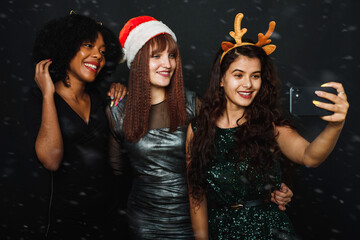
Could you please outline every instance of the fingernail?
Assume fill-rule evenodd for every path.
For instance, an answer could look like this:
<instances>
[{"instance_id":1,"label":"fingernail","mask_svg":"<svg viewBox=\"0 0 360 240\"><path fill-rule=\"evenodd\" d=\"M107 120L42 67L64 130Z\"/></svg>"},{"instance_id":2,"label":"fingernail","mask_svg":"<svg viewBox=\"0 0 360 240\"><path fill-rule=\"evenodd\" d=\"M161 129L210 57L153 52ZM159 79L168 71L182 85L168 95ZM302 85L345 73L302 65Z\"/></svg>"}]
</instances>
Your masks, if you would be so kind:
<instances>
[{"instance_id":1,"label":"fingernail","mask_svg":"<svg viewBox=\"0 0 360 240\"><path fill-rule=\"evenodd\" d=\"M320 86L322 87L326 87L327 85L327 83L325 83Z\"/></svg>"},{"instance_id":2,"label":"fingernail","mask_svg":"<svg viewBox=\"0 0 360 240\"><path fill-rule=\"evenodd\" d=\"M311 102L316 106L321 102L314 100Z\"/></svg>"},{"instance_id":3,"label":"fingernail","mask_svg":"<svg viewBox=\"0 0 360 240\"><path fill-rule=\"evenodd\" d=\"M117 102L116 101L115 106L117 106L119 102Z\"/></svg>"},{"instance_id":4,"label":"fingernail","mask_svg":"<svg viewBox=\"0 0 360 240\"><path fill-rule=\"evenodd\" d=\"M114 103L115 102L111 101L110 107L113 107Z\"/></svg>"},{"instance_id":5,"label":"fingernail","mask_svg":"<svg viewBox=\"0 0 360 240\"><path fill-rule=\"evenodd\" d=\"M323 95L322 94L322 92L320 91L315 91L315 94L319 96Z\"/></svg>"},{"instance_id":6,"label":"fingernail","mask_svg":"<svg viewBox=\"0 0 360 240\"><path fill-rule=\"evenodd\" d=\"M120 98L118 102L119 102L124 98Z\"/></svg>"},{"instance_id":7,"label":"fingernail","mask_svg":"<svg viewBox=\"0 0 360 240\"><path fill-rule=\"evenodd\" d=\"M112 101L114 98L113 96L110 97Z\"/></svg>"}]
</instances>

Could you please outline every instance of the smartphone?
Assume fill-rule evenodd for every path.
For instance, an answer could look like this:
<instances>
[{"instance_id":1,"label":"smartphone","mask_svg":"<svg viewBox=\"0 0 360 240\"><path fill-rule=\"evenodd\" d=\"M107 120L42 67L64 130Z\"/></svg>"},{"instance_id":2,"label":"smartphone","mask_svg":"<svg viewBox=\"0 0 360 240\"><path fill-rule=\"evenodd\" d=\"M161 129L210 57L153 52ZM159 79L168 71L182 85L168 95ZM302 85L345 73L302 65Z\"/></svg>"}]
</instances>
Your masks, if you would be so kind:
<instances>
[{"instance_id":1,"label":"smartphone","mask_svg":"<svg viewBox=\"0 0 360 240\"><path fill-rule=\"evenodd\" d=\"M328 87L290 87L290 113L296 116L324 116L333 114L333 112L320 108L315 106L312 102L314 100L326 103L334 103L328 100L317 96L315 93L316 90L337 94L336 88Z\"/></svg>"}]
</instances>

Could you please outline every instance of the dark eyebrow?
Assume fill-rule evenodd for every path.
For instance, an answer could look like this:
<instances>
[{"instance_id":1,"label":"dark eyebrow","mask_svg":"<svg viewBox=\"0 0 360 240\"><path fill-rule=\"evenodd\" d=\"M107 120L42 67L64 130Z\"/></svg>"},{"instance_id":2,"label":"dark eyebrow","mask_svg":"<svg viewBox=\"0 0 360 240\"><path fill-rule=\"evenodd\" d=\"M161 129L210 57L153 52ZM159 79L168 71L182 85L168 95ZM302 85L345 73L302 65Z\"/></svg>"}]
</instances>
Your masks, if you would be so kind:
<instances>
[{"instance_id":1,"label":"dark eyebrow","mask_svg":"<svg viewBox=\"0 0 360 240\"><path fill-rule=\"evenodd\" d=\"M96 39L93 41L89 40L85 40L81 43L84 44L88 43L95 44L96 40ZM106 43L104 41L104 44L99 47L106 47Z\"/></svg>"},{"instance_id":2,"label":"dark eyebrow","mask_svg":"<svg viewBox=\"0 0 360 240\"><path fill-rule=\"evenodd\" d=\"M230 73L233 73L237 71L239 71L243 73L245 72L239 69L235 69Z\"/></svg>"},{"instance_id":3,"label":"dark eyebrow","mask_svg":"<svg viewBox=\"0 0 360 240\"><path fill-rule=\"evenodd\" d=\"M237 71L244 73L244 71L240 69L235 69L231 72L233 73ZM259 71L256 71L251 74L257 73L261 73L260 69Z\"/></svg>"}]
</instances>

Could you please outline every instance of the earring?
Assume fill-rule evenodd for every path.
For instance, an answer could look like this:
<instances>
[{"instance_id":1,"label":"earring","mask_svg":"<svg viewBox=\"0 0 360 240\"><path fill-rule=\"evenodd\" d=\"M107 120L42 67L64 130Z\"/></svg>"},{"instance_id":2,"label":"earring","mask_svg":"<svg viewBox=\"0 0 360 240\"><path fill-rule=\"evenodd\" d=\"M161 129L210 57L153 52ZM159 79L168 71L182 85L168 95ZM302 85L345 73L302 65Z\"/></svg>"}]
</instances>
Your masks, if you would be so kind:
<instances>
[{"instance_id":1,"label":"earring","mask_svg":"<svg viewBox=\"0 0 360 240\"><path fill-rule=\"evenodd\" d=\"M63 79L64 84L66 87L70 87L71 85L71 83L67 74L64 80Z\"/></svg>"}]
</instances>

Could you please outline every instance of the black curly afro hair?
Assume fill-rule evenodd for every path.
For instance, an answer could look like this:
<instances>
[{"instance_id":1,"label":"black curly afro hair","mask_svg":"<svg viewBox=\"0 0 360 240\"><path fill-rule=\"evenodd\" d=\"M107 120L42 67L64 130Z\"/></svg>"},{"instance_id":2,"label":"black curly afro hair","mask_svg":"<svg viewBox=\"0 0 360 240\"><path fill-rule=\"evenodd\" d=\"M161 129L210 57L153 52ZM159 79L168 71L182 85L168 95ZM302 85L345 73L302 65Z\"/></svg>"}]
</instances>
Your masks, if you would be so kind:
<instances>
[{"instance_id":1,"label":"black curly afro hair","mask_svg":"<svg viewBox=\"0 0 360 240\"><path fill-rule=\"evenodd\" d=\"M35 40L33 51L33 61L35 64L44 59L51 59L50 72L53 82L61 80L65 83L66 73L69 68L69 63L79 50L82 43L86 41L95 42L99 32L102 34L106 48L105 57L106 62L104 67L97 77L97 82L103 79L114 72L122 54L121 47L117 38L108 28L88 17L77 14L72 14L62 18L53 20L49 22L39 31Z\"/></svg>"}]
</instances>

